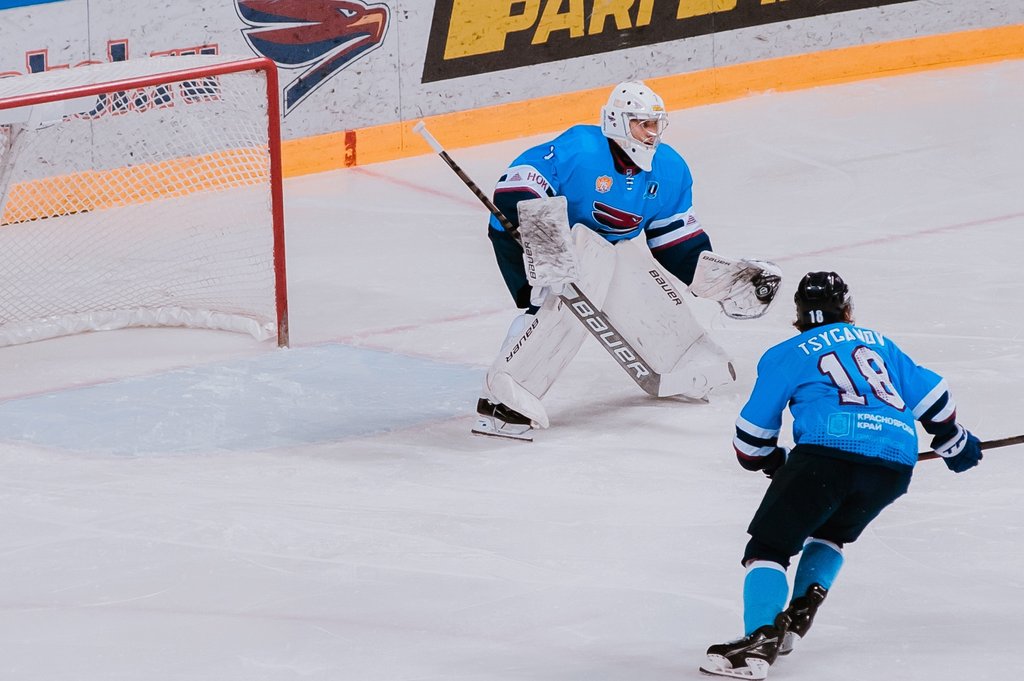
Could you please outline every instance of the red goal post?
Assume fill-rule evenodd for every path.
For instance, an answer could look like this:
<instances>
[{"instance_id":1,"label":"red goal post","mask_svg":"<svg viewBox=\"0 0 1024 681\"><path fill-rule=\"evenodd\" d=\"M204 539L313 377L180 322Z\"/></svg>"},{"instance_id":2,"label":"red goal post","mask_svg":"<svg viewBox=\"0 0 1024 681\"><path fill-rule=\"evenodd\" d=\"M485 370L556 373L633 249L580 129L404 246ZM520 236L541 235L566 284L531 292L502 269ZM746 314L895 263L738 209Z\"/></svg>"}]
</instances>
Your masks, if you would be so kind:
<instances>
[{"instance_id":1,"label":"red goal post","mask_svg":"<svg viewBox=\"0 0 1024 681\"><path fill-rule=\"evenodd\" d=\"M276 67L270 59L195 55L130 60L0 79L0 346L89 331L141 326L184 326L246 332L261 340L275 338L280 347L289 344L280 147L280 111Z\"/></svg>"}]
</instances>

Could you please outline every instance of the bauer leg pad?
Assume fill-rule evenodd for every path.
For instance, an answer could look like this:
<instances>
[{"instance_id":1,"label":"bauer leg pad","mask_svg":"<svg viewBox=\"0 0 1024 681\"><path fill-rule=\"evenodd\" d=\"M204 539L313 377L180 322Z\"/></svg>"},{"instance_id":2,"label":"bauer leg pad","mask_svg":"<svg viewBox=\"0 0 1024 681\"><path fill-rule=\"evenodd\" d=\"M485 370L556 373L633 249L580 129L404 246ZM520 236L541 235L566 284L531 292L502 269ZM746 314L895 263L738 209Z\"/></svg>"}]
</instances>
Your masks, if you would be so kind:
<instances>
[{"instance_id":1,"label":"bauer leg pad","mask_svg":"<svg viewBox=\"0 0 1024 681\"><path fill-rule=\"evenodd\" d=\"M714 388L731 383L736 379L729 355L711 338L693 315L680 291L685 290L682 284L663 269L653 257L641 239L634 239L615 245L616 261L615 272L603 310L625 339L634 346L661 377L658 396L678 395L694 399L705 399Z\"/></svg>"},{"instance_id":2,"label":"bauer leg pad","mask_svg":"<svg viewBox=\"0 0 1024 681\"><path fill-rule=\"evenodd\" d=\"M540 401L578 351L588 333L557 294L562 286L554 286L537 313L520 315L513 321L500 353L487 373L484 395L493 402L502 404L528 417L540 427L547 427L549 423L546 411ZM593 304L600 305L607 294L615 264L614 249L608 242L583 226L576 226L570 231L579 269L579 286L584 287Z\"/></svg>"}]
</instances>

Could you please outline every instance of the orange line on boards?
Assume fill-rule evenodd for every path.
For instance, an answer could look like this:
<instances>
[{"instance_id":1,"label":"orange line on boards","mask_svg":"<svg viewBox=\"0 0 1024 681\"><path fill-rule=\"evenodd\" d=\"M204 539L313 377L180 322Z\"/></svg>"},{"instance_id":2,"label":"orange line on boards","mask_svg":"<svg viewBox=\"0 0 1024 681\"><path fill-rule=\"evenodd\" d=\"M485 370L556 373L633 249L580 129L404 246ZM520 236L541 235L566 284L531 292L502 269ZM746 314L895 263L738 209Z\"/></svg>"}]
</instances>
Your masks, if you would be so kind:
<instances>
[{"instance_id":1,"label":"orange line on boards","mask_svg":"<svg viewBox=\"0 0 1024 681\"><path fill-rule=\"evenodd\" d=\"M199 156L175 159L105 170L91 170L24 181L11 185L0 219L0 225L5 225L150 202L154 200L180 197L199 191L220 190L266 182L269 176L266 147L227 150Z\"/></svg>"},{"instance_id":2,"label":"orange line on boards","mask_svg":"<svg viewBox=\"0 0 1024 681\"><path fill-rule=\"evenodd\" d=\"M1019 24L837 49L714 68L646 80L663 97L669 111L726 101L757 93L792 90L923 71L1011 59L1024 58L1024 24ZM426 117L430 130L448 148L462 148L561 130L576 123L596 122L596 113L606 100L609 83L606 87ZM288 177L432 153L422 138L411 131L416 119L291 140L283 142L284 174Z\"/></svg>"}]
</instances>

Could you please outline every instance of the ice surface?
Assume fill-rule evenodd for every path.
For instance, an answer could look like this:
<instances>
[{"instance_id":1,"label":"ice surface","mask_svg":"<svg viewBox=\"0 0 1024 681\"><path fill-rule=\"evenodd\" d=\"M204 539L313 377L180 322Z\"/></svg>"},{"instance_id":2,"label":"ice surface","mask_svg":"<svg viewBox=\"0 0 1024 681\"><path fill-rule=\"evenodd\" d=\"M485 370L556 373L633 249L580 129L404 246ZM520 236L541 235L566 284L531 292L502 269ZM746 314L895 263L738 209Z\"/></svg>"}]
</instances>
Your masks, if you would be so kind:
<instances>
[{"instance_id":1,"label":"ice surface","mask_svg":"<svg viewBox=\"0 0 1024 681\"><path fill-rule=\"evenodd\" d=\"M552 423L531 445L470 436L477 387L513 314L484 233L485 211L440 160L430 155L286 182L292 349L283 351L240 334L165 328L96 333L0 349L0 602L1 678L23 680L635 681L694 679L706 645L739 635L744 531L767 481L736 466L731 450L732 425L763 349L791 334L789 301L799 276L811 269L836 269L852 287L859 323L879 329L950 380L965 424L985 439L1022 433L1020 388L1024 374L1024 299L1019 272L1024 244L1024 60L747 98L673 113L666 135L694 169L697 211L721 253L775 260L786 273L778 305L760 321L729 321L703 300L693 310L736 359L740 382L704 406L647 397L590 340L545 400ZM910 493L885 512L847 552L847 564L806 642L772 668L772 679L971 681L1011 678L1022 670L1019 633L1024 625L1024 497L1019 448L990 450L979 468L957 477L935 461L921 464ZM451 152L480 185L490 186L513 156L541 137Z\"/></svg>"}]
</instances>

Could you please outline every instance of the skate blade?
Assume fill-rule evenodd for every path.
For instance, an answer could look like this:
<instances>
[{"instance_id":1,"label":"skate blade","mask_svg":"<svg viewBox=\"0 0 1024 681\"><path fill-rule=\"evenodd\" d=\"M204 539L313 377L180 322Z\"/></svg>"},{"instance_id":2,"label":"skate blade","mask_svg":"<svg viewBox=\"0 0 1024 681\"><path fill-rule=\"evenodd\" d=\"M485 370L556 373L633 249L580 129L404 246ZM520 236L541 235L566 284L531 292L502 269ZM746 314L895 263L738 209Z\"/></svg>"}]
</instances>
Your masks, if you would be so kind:
<instances>
[{"instance_id":1,"label":"skate blade","mask_svg":"<svg viewBox=\"0 0 1024 681\"><path fill-rule=\"evenodd\" d=\"M492 432L485 432L474 429L470 433L480 436L525 442L532 442L533 438L532 435L526 435Z\"/></svg>"},{"instance_id":2,"label":"skate blade","mask_svg":"<svg viewBox=\"0 0 1024 681\"><path fill-rule=\"evenodd\" d=\"M742 668L738 670L730 669L718 669L710 670L703 667L699 667L699 671L704 675L737 679L745 679L749 681L763 681L768 677L752 675L749 668Z\"/></svg>"},{"instance_id":3,"label":"skate blade","mask_svg":"<svg viewBox=\"0 0 1024 681\"><path fill-rule=\"evenodd\" d=\"M724 659L720 662L710 656L706 666L700 666L699 671L706 675L737 679L745 679L749 681L762 681L766 679L769 665L765 661L747 658L749 666L737 668L723 666L728 663Z\"/></svg>"},{"instance_id":4,"label":"skate blade","mask_svg":"<svg viewBox=\"0 0 1024 681\"><path fill-rule=\"evenodd\" d=\"M485 419L479 419L476 426L471 429L472 434L488 437L492 437L527 442L533 442L533 428L522 426L514 429L504 428L500 429L496 428Z\"/></svg>"}]
</instances>

